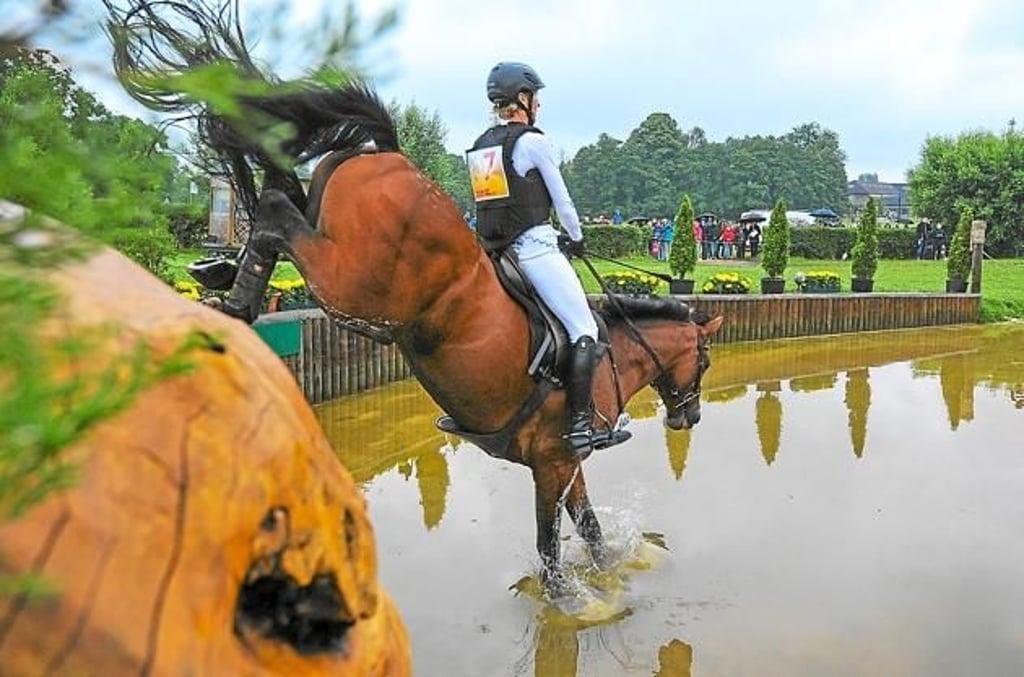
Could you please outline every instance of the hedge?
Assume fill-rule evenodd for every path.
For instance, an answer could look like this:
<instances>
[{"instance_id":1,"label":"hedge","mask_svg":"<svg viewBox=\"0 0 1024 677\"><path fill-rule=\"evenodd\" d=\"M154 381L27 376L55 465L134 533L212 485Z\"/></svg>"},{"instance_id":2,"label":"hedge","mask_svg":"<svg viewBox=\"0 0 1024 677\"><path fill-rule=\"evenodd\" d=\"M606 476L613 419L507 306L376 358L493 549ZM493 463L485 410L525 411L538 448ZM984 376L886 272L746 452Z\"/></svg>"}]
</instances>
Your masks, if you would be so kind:
<instances>
[{"instance_id":1,"label":"hedge","mask_svg":"<svg viewBox=\"0 0 1024 677\"><path fill-rule=\"evenodd\" d=\"M587 250L597 255L612 258L618 258L630 256L641 255L647 251L648 243L650 236L650 228L646 229L646 234L644 228L628 225L607 226L603 225L582 226Z\"/></svg>"},{"instance_id":2,"label":"hedge","mask_svg":"<svg viewBox=\"0 0 1024 677\"><path fill-rule=\"evenodd\" d=\"M855 228L817 227L799 227L791 229L790 234L791 239L790 252L792 256L820 260L838 260L851 251L855 240ZM879 228L878 233L880 259L909 259L915 257L916 232L912 229L901 228L897 229Z\"/></svg>"}]
</instances>

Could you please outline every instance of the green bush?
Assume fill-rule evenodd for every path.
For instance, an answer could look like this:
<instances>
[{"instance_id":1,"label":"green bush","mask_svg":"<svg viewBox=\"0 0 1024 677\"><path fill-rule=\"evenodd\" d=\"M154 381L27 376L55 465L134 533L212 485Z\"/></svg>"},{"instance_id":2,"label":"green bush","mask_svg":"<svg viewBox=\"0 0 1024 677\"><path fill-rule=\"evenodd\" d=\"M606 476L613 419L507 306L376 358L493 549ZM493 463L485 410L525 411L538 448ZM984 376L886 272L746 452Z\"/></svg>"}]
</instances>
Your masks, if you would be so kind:
<instances>
[{"instance_id":1,"label":"green bush","mask_svg":"<svg viewBox=\"0 0 1024 677\"><path fill-rule=\"evenodd\" d=\"M784 200L779 199L772 211L768 227L765 233L761 264L768 277L776 278L780 277L788 264L790 249L790 228L786 214L787 205Z\"/></svg>"},{"instance_id":2,"label":"green bush","mask_svg":"<svg viewBox=\"0 0 1024 677\"><path fill-rule=\"evenodd\" d=\"M858 223L857 230L857 238L852 250L852 273L855 278L871 280L877 269L879 250L878 240L877 207L874 198L870 198Z\"/></svg>"},{"instance_id":3,"label":"green bush","mask_svg":"<svg viewBox=\"0 0 1024 677\"><path fill-rule=\"evenodd\" d=\"M952 279L967 280L970 276L972 267L970 245L970 231L973 218L973 210L969 206L961 211L960 218L952 237L948 253L947 264L947 278Z\"/></svg>"},{"instance_id":4,"label":"green bush","mask_svg":"<svg viewBox=\"0 0 1024 677\"><path fill-rule=\"evenodd\" d=\"M678 211L674 220L674 242L669 258L669 265L672 272L676 277L683 279L694 271L697 259L696 249L697 245L693 230L694 213L691 200L688 194L684 194Z\"/></svg>"},{"instance_id":5,"label":"green bush","mask_svg":"<svg viewBox=\"0 0 1024 677\"><path fill-rule=\"evenodd\" d=\"M839 260L852 249L855 237L855 229L847 228L823 227L803 227L792 229L790 235L791 239L790 252L792 256L820 260Z\"/></svg>"},{"instance_id":6,"label":"green bush","mask_svg":"<svg viewBox=\"0 0 1024 677\"><path fill-rule=\"evenodd\" d=\"M120 228L104 236L108 244L127 256L156 276L169 283L173 283L173 277L170 270L170 260L176 250L174 241L170 233L156 228Z\"/></svg>"},{"instance_id":7,"label":"green bush","mask_svg":"<svg viewBox=\"0 0 1024 677\"><path fill-rule=\"evenodd\" d=\"M880 259L895 260L904 260L916 258L916 243L917 237L916 230L912 228L885 228L877 231Z\"/></svg>"},{"instance_id":8,"label":"green bush","mask_svg":"<svg viewBox=\"0 0 1024 677\"><path fill-rule=\"evenodd\" d=\"M168 223L168 229L175 239L179 248L199 248L207 237L209 225L208 208L205 203L195 204L174 203L166 206L165 212Z\"/></svg>"},{"instance_id":9,"label":"green bush","mask_svg":"<svg viewBox=\"0 0 1024 677\"><path fill-rule=\"evenodd\" d=\"M627 225L610 226L600 225L584 226L583 231L587 244L587 249L594 254L610 258L621 258L645 253L649 239L649 235L645 236L643 230L639 227Z\"/></svg>"}]
</instances>

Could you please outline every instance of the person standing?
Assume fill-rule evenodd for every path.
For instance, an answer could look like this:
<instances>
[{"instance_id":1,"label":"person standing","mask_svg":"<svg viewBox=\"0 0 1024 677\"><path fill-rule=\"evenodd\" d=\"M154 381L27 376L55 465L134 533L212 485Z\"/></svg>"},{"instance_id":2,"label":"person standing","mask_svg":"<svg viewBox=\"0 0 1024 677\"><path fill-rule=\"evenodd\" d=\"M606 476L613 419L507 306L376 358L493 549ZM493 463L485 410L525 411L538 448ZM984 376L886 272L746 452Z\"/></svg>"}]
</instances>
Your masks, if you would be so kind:
<instances>
[{"instance_id":1,"label":"person standing","mask_svg":"<svg viewBox=\"0 0 1024 677\"><path fill-rule=\"evenodd\" d=\"M491 69L486 84L487 96L500 123L485 131L466 154L476 207L478 236L485 250L496 253L510 246L518 259L521 270L564 327L573 346L566 386L569 421L565 437L568 449L582 459L596 449L621 443L632 436L627 431L596 430L593 425L592 379L598 360L598 329L580 281L565 255L582 256L586 250L579 218L544 132L534 126L540 105L539 92L545 85L535 70L522 62L500 62ZM550 219L553 206L567 235L559 235Z\"/></svg>"}]
</instances>

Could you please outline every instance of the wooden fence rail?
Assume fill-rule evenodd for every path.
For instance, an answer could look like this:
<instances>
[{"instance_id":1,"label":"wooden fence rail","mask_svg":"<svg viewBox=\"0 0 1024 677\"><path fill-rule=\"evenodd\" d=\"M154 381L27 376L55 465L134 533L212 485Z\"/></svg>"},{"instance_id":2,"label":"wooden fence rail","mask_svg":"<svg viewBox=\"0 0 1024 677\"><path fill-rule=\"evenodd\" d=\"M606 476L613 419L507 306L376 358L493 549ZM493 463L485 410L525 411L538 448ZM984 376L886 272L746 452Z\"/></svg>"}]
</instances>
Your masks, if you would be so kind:
<instances>
[{"instance_id":1,"label":"wooden fence rail","mask_svg":"<svg viewBox=\"0 0 1024 677\"><path fill-rule=\"evenodd\" d=\"M715 341L721 343L972 323L979 322L981 296L968 294L878 293L863 294L703 295L679 298L712 316L722 314L727 319ZM302 310L276 313L259 318L257 325L293 324L297 334L294 348L281 353L309 401L317 403L360 392L411 376L411 371L396 345L384 346L346 330L327 318L321 310Z\"/></svg>"}]
</instances>

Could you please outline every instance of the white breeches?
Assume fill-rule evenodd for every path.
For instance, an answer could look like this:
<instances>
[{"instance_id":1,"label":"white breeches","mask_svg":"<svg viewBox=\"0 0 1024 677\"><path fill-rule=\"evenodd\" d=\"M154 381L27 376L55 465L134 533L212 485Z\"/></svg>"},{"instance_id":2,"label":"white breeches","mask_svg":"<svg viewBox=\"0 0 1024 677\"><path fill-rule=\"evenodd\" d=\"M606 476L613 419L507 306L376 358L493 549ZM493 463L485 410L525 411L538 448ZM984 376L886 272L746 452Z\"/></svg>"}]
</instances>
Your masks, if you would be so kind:
<instances>
[{"instance_id":1,"label":"white breeches","mask_svg":"<svg viewBox=\"0 0 1024 677\"><path fill-rule=\"evenodd\" d=\"M568 334L570 341L574 342L583 336L588 336L596 341L598 336L598 330L581 283L572 266L557 247L557 231L549 224L543 224L534 227L520 235L511 245L519 258L521 269L542 299L562 323Z\"/></svg>"}]
</instances>

